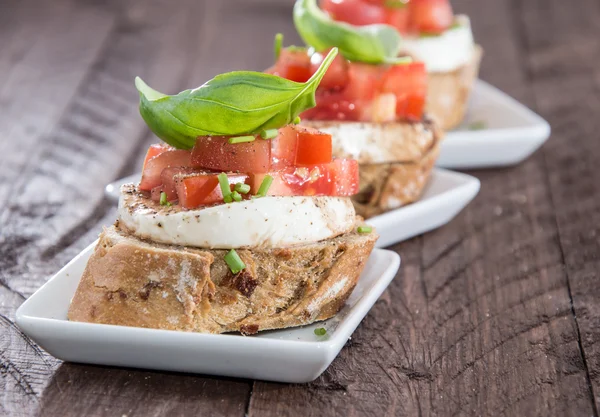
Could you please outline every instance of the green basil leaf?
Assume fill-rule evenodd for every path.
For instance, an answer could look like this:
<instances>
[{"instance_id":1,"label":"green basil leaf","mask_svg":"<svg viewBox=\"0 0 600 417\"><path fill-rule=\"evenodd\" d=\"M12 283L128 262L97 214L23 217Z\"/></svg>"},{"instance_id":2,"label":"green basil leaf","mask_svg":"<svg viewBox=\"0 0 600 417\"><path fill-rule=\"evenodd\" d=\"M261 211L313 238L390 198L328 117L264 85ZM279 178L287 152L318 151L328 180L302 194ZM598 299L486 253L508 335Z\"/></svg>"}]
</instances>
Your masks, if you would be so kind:
<instances>
[{"instance_id":1,"label":"green basil leaf","mask_svg":"<svg viewBox=\"0 0 600 417\"><path fill-rule=\"evenodd\" d=\"M363 26L355 26L342 22L336 22L318 7L316 0L297 0L294 7L294 22L298 32L305 43L319 51L334 47L338 47L341 53L346 59L373 64L388 63L397 63L397 57L401 47L401 37L397 30L390 25L378 24Z\"/></svg>"},{"instance_id":2,"label":"green basil leaf","mask_svg":"<svg viewBox=\"0 0 600 417\"><path fill-rule=\"evenodd\" d=\"M177 148L184 149L192 148L198 136L219 135L232 136L248 134L257 134L264 130L278 128L293 122L300 113L315 106L315 91L329 66L337 54L335 47L324 60L320 67L306 83L299 83L269 74L247 71L232 72L219 75L196 89L184 91L174 96L165 95L152 89L140 78L136 77L135 84L140 94L140 113L152 131L165 142Z\"/></svg>"}]
</instances>

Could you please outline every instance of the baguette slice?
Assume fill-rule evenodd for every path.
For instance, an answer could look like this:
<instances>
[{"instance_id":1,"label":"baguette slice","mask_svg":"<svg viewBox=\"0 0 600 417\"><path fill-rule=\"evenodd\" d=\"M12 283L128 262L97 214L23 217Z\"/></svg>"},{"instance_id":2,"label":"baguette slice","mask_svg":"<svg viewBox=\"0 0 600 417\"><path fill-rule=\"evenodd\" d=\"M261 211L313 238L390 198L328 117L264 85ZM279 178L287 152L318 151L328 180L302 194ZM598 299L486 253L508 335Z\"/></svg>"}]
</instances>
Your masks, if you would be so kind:
<instances>
[{"instance_id":1,"label":"baguette slice","mask_svg":"<svg viewBox=\"0 0 600 417\"><path fill-rule=\"evenodd\" d=\"M68 320L161 329L215 333L238 331L244 334L253 334L259 331L303 325L330 318L339 311L355 286L378 237L375 231L369 234L347 233L336 238L306 245L281 249L241 249L237 251L247 268L234 276L224 261L225 250L208 250L160 244L141 240L120 229L118 224L103 231L94 252L89 260L68 312Z\"/></svg>"},{"instance_id":2,"label":"baguette slice","mask_svg":"<svg viewBox=\"0 0 600 417\"><path fill-rule=\"evenodd\" d=\"M439 154L439 143L437 141L421 159L413 162L405 162L382 164L364 164L360 166L360 189L358 194L352 197L356 212L361 216L368 218L413 202L419 199L428 180Z\"/></svg>"},{"instance_id":3,"label":"baguette slice","mask_svg":"<svg viewBox=\"0 0 600 417\"><path fill-rule=\"evenodd\" d=\"M458 126L464 118L467 110L469 97L478 75L480 63L483 52L482 48L477 44L474 49L473 56L471 62L459 68L452 72L442 73L428 73L427 111L436 121L444 131L450 130Z\"/></svg>"}]
</instances>

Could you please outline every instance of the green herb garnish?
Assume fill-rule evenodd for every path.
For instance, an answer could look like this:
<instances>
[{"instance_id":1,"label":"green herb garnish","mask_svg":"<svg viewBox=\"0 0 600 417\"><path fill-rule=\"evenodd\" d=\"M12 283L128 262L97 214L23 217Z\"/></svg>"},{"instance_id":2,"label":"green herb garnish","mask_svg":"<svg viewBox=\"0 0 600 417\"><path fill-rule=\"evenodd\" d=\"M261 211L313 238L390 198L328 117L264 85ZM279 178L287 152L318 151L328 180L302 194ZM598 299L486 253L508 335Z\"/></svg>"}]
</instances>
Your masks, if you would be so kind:
<instances>
[{"instance_id":1,"label":"green herb garnish","mask_svg":"<svg viewBox=\"0 0 600 417\"><path fill-rule=\"evenodd\" d=\"M274 53L275 61L277 61L280 55L283 43L283 34L278 32L275 36L274 41Z\"/></svg>"},{"instance_id":2,"label":"green herb garnish","mask_svg":"<svg viewBox=\"0 0 600 417\"><path fill-rule=\"evenodd\" d=\"M257 196L259 197L263 197L267 195L268 190L270 187L273 181L273 177L269 175L266 175L263 180L256 195Z\"/></svg>"},{"instance_id":3,"label":"green herb garnish","mask_svg":"<svg viewBox=\"0 0 600 417\"><path fill-rule=\"evenodd\" d=\"M294 120L293 123L296 124L296 125L301 123L301 119L298 115Z\"/></svg>"},{"instance_id":4,"label":"green herb garnish","mask_svg":"<svg viewBox=\"0 0 600 417\"><path fill-rule=\"evenodd\" d=\"M224 200L227 204L232 202L231 191L227 174L223 173L221 173L217 176L219 184Z\"/></svg>"},{"instance_id":5,"label":"green herb garnish","mask_svg":"<svg viewBox=\"0 0 600 417\"><path fill-rule=\"evenodd\" d=\"M387 8L403 8L407 7L408 3L408 0L385 0L384 5Z\"/></svg>"},{"instance_id":6,"label":"green herb garnish","mask_svg":"<svg viewBox=\"0 0 600 417\"><path fill-rule=\"evenodd\" d=\"M407 58L397 58L401 48L401 36L394 27L382 24L377 24L362 26L357 26L335 21L319 8L316 0L297 0L294 7L294 21L296 29L305 43L318 51L322 51L332 47L338 47L342 55L349 60L373 64L388 63L400 63L407 62Z\"/></svg>"},{"instance_id":7,"label":"green herb garnish","mask_svg":"<svg viewBox=\"0 0 600 417\"><path fill-rule=\"evenodd\" d=\"M140 95L140 113L150 128L157 136L170 145L182 149L190 149L194 146L197 136L207 136L214 135L231 136L257 134L265 130L281 127L291 123L300 113L315 106L315 91L329 66L337 54L335 47L326 57L320 67L306 83L299 83L270 74L247 71L232 72L219 75L198 88L184 91L174 96L169 96L158 92L149 87L141 78L136 77L135 83Z\"/></svg>"},{"instance_id":8,"label":"green herb garnish","mask_svg":"<svg viewBox=\"0 0 600 417\"><path fill-rule=\"evenodd\" d=\"M242 197L241 194L236 191L233 191L231 194L232 200L238 202L242 201Z\"/></svg>"},{"instance_id":9,"label":"green herb garnish","mask_svg":"<svg viewBox=\"0 0 600 417\"><path fill-rule=\"evenodd\" d=\"M260 136L264 139L272 139L278 136L278 129L269 129L261 132Z\"/></svg>"},{"instance_id":10,"label":"green herb garnish","mask_svg":"<svg viewBox=\"0 0 600 417\"><path fill-rule=\"evenodd\" d=\"M251 135L248 135L244 136L232 137L228 139L228 143L232 144L243 143L251 142L255 140L255 136Z\"/></svg>"},{"instance_id":11,"label":"green herb garnish","mask_svg":"<svg viewBox=\"0 0 600 417\"><path fill-rule=\"evenodd\" d=\"M483 121L476 121L471 123L467 126L468 130L482 130L486 128L487 126L485 122Z\"/></svg>"},{"instance_id":12,"label":"green herb garnish","mask_svg":"<svg viewBox=\"0 0 600 417\"><path fill-rule=\"evenodd\" d=\"M370 226L359 226L357 229L358 233L365 234L371 233L372 231L372 227Z\"/></svg>"},{"instance_id":13,"label":"green herb garnish","mask_svg":"<svg viewBox=\"0 0 600 417\"><path fill-rule=\"evenodd\" d=\"M322 327L314 329L314 334L318 336L323 336L327 334L327 330L325 328Z\"/></svg>"},{"instance_id":14,"label":"green herb garnish","mask_svg":"<svg viewBox=\"0 0 600 417\"><path fill-rule=\"evenodd\" d=\"M236 183L234 187L234 190L239 193L242 194L247 194L250 190L251 189L250 185L243 183Z\"/></svg>"},{"instance_id":15,"label":"green herb garnish","mask_svg":"<svg viewBox=\"0 0 600 417\"><path fill-rule=\"evenodd\" d=\"M160 205L165 206L171 206L171 204L168 200L167 198L167 194L165 192L161 192L159 201Z\"/></svg>"},{"instance_id":16,"label":"green herb garnish","mask_svg":"<svg viewBox=\"0 0 600 417\"><path fill-rule=\"evenodd\" d=\"M233 274L236 274L246 268L246 266L237 253L233 248L225 255L224 259Z\"/></svg>"}]
</instances>

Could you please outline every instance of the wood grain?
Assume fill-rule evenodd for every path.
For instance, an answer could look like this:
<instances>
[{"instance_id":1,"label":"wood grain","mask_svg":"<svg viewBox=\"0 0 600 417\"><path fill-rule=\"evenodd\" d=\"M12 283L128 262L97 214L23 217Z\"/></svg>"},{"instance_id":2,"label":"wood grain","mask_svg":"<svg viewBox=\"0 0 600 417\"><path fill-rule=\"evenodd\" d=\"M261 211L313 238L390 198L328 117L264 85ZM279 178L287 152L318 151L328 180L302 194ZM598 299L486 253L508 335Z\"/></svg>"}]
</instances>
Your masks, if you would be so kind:
<instances>
[{"instance_id":1,"label":"wood grain","mask_svg":"<svg viewBox=\"0 0 600 417\"><path fill-rule=\"evenodd\" d=\"M536 103L542 115L552 121L554 139L543 150L548 173L548 181L555 211L555 217L579 335L579 339L591 384L596 416L600 405L600 283L598 279L600 244L600 214L599 189L600 173L596 167L600 152L600 74L596 64L600 58L600 47L594 39L599 30L600 4L596 1L579 1L578 7L560 8L558 2L524 2L519 5L520 31L527 54L527 63ZM543 35L538 31L550 21L556 30Z\"/></svg>"},{"instance_id":2,"label":"wood grain","mask_svg":"<svg viewBox=\"0 0 600 417\"><path fill-rule=\"evenodd\" d=\"M329 369L312 384L292 385L61 363L41 350L14 325L14 311L44 280L96 238L101 227L114 221L114 209L101 193L104 185L116 178L138 171L145 146L154 141L137 112L133 77L138 74L159 90L170 94L201 83L219 72L237 69L261 70L272 63L271 43L275 32L285 33L286 44L299 43L290 19L293 0L145 0L99 2L67 0L48 2L7 0L0 7L0 269L0 415L93 416L225 415L274 416L367 415L598 416L600 389L600 286L598 279L600 201L598 187L600 73L597 69L600 4L595 0L579 0L574 8L556 0L456 0L455 9L471 14L476 37L486 51L481 76L538 111L552 123L554 135L539 153L517 167L475 172L483 187L475 201L448 226L393 247L403 258L403 268Z\"/></svg>"}]
</instances>

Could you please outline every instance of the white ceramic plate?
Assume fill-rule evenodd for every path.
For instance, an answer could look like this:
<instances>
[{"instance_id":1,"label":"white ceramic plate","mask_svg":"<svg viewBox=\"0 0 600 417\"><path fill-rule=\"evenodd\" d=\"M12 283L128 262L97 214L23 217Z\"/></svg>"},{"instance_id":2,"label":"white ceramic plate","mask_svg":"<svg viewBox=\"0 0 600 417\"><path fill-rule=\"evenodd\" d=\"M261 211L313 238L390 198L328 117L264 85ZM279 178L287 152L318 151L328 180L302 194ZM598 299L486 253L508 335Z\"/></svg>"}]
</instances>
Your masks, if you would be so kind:
<instances>
[{"instance_id":1,"label":"white ceramic plate","mask_svg":"<svg viewBox=\"0 0 600 417\"><path fill-rule=\"evenodd\" d=\"M455 217L478 193L480 186L479 180L472 176L439 168L435 168L420 200L411 204L372 218L366 222L376 227L380 237L377 243L377 247L385 247L408 239L423 233L430 231L447 223ZM106 195L116 202L119 197L120 185L131 182L139 182L141 176L137 174L116 181L106 186Z\"/></svg>"},{"instance_id":2,"label":"white ceramic plate","mask_svg":"<svg viewBox=\"0 0 600 417\"><path fill-rule=\"evenodd\" d=\"M441 153L436 165L441 167L452 168L475 168L508 166L517 164L527 158L547 140L550 134L550 125L538 115L500 90L481 80L477 80L470 100L468 112L465 120L458 129L448 132L441 146ZM472 128L477 125L481 125L477 131Z\"/></svg>"},{"instance_id":3,"label":"white ceramic plate","mask_svg":"<svg viewBox=\"0 0 600 417\"><path fill-rule=\"evenodd\" d=\"M442 226L451 220L476 196L480 188L480 181L472 176L439 168L435 168L421 198L416 202L369 219L366 222L376 227L380 237L377 243L377 247L385 247L400 242Z\"/></svg>"},{"instance_id":4,"label":"white ceramic plate","mask_svg":"<svg viewBox=\"0 0 600 417\"><path fill-rule=\"evenodd\" d=\"M16 322L23 331L50 354L65 361L228 376L298 383L309 382L318 377L332 362L358 325L397 273L400 263L400 257L394 252L378 249L373 251L355 289L340 312L333 319L303 327L274 331L262 332L255 336L246 337L236 334L216 335L75 322L71 322L66 319L68 308L88 259L94 248L94 242L60 271L26 301L16 312ZM324 326L327 330L326 336L315 336L314 329Z\"/></svg>"}]
</instances>

